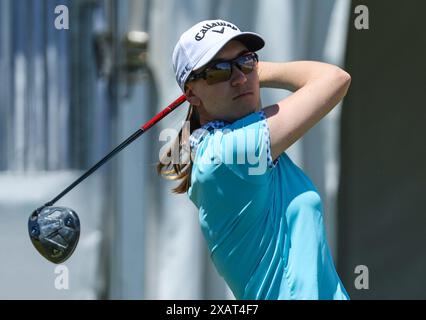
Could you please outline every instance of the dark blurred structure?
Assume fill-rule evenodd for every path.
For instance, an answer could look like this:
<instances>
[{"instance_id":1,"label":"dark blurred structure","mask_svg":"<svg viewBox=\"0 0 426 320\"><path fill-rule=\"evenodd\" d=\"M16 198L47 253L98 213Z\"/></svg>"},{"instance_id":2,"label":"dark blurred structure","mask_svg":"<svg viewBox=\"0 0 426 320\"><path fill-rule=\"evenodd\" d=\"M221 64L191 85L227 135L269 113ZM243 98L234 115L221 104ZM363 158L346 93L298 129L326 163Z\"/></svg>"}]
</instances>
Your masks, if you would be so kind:
<instances>
[{"instance_id":1,"label":"dark blurred structure","mask_svg":"<svg viewBox=\"0 0 426 320\"><path fill-rule=\"evenodd\" d=\"M370 30L357 30L352 25L349 29L346 59L346 68L352 77L352 84L342 112L341 137L341 168L339 198L338 261L340 273L352 299L426 299L426 254L424 249L426 244L426 198L423 194L426 189L426 111L425 100L426 78L426 21L424 17L426 10L426 2L420 0L408 1L352 1L350 24L355 20L354 9L357 5L368 5ZM357 290L354 286L356 265L366 265L369 270L369 290Z\"/></svg>"},{"instance_id":2,"label":"dark blurred structure","mask_svg":"<svg viewBox=\"0 0 426 320\"><path fill-rule=\"evenodd\" d=\"M108 123L104 120L110 117L110 110L107 104L103 104L101 108L95 107L104 94L96 86L96 68L93 50L93 39L96 33L94 14L97 7L99 13L99 2L93 1L48 0L44 1L7 0L2 2L1 41L1 90L2 104L0 122L0 170L10 170L19 172L45 170L84 169L108 149L109 132ZM61 4L69 8L69 23L71 27L67 30L56 30L54 22L56 17L55 8Z\"/></svg>"}]
</instances>

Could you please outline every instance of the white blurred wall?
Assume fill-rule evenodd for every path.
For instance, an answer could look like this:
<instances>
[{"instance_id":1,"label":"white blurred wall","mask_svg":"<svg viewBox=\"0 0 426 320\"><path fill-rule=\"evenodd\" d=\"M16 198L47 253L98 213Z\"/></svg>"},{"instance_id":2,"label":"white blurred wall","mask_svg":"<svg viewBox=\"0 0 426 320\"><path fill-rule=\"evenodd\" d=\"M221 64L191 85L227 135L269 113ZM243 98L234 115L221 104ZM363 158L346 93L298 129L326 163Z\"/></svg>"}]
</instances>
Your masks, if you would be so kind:
<instances>
[{"instance_id":1,"label":"white blurred wall","mask_svg":"<svg viewBox=\"0 0 426 320\"><path fill-rule=\"evenodd\" d=\"M0 174L0 262L0 299L96 299L100 288L104 285L99 274L99 255L102 236L100 229L100 213L102 209L102 190L95 191L101 184L102 176L94 176L88 179L60 201L60 205L69 207L76 211L80 219L81 227L81 237L78 245L71 258L60 265L53 264L40 255L33 246L28 235L27 226L29 215L37 208L55 196L81 174L81 172L59 172L52 172L27 174L7 173ZM65 285L65 273L57 266L65 266L68 271L68 289L55 285L55 281Z\"/></svg>"}]
</instances>

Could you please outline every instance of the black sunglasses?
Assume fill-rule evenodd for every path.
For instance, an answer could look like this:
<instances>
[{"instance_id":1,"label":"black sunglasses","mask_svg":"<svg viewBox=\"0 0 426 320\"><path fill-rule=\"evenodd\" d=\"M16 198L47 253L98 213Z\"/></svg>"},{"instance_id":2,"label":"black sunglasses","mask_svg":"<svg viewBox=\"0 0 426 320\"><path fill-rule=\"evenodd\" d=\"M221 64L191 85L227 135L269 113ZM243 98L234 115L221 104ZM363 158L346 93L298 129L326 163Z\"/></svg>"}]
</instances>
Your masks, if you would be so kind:
<instances>
[{"instance_id":1,"label":"black sunglasses","mask_svg":"<svg viewBox=\"0 0 426 320\"><path fill-rule=\"evenodd\" d=\"M188 81L193 81L202 78L206 80L207 84L211 85L214 84L229 80L231 78L233 65L234 65L245 74L248 74L253 71L258 61L258 57L256 53L250 52L251 53L246 53L234 59L226 61L226 60L221 61L213 62L205 69L200 73L189 76Z\"/></svg>"}]
</instances>

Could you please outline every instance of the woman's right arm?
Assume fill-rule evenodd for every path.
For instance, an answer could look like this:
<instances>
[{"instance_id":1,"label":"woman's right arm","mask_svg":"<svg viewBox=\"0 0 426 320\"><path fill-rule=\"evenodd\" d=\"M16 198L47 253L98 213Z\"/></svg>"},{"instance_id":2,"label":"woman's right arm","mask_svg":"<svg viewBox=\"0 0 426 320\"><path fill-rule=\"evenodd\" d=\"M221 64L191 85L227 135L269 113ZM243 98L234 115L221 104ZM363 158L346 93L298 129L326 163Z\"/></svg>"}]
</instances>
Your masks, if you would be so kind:
<instances>
[{"instance_id":1,"label":"woman's right arm","mask_svg":"<svg viewBox=\"0 0 426 320\"><path fill-rule=\"evenodd\" d=\"M343 99L350 85L351 79L350 75L339 67L329 64L313 61L298 61L285 63L261 62L258 65L259 82L261 87L280 88L295 92L291 95L275 104L264 108L268 123L270 132L272 159L276 159L287 149L327 114Z\"/></svg>"}]
</instances>

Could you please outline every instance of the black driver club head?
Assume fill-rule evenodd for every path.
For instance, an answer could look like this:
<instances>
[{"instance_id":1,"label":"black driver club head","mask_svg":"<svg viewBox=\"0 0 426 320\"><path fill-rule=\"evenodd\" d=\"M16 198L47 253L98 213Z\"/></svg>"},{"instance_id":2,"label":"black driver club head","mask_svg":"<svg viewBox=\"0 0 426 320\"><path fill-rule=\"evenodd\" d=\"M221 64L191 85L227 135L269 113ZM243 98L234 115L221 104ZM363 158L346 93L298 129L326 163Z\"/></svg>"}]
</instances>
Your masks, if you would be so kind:
<instances>
[{"instance_id":1,"label":"black driver club head","mask_svg":"<svg viewBox=\"0 0 426 320\"><path fill-rule=\"evenodd\" d=\"M34 211L29 218L28 225L28 230L31 241L40 254L50 261L57 264L61 263L68 259L72 254L76 247L79 239L80 231L80 222L76 212L71 209L64 207L59 207L45 206Z\"/></svg>"},{"instance_id":2,"label":"black driver club head","mask_svg":"<svg viewBox=\"0 0 426 320\"><path fill-rule=\"evenodd\" d=\"M175 109L186 101L186 96L183 94L142 126L124 141L85 172L53 199L41 207L37 209L30 215L28 223L28 230L31 241L40 254L53 263L61 263L68 259L76 248L79 239L80 231L80 224L78 216L73 210L63 207L53 207L52 205L60 199L114 156L139 137Z\"/></svg>"}]
</instances>

